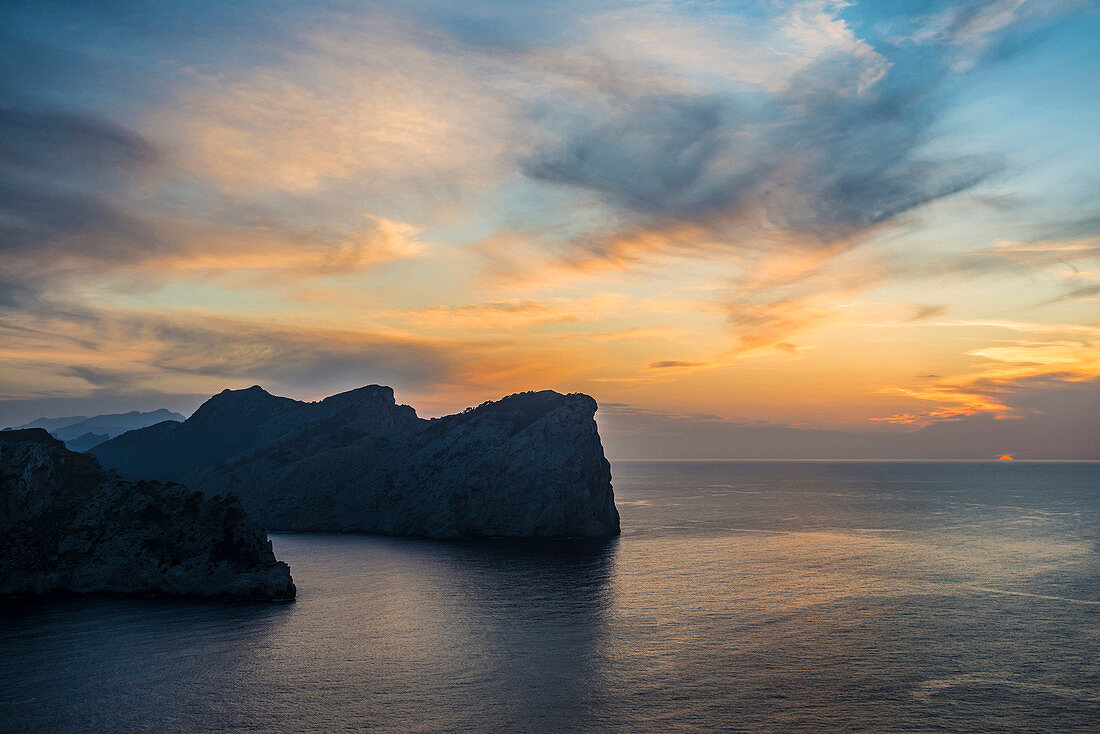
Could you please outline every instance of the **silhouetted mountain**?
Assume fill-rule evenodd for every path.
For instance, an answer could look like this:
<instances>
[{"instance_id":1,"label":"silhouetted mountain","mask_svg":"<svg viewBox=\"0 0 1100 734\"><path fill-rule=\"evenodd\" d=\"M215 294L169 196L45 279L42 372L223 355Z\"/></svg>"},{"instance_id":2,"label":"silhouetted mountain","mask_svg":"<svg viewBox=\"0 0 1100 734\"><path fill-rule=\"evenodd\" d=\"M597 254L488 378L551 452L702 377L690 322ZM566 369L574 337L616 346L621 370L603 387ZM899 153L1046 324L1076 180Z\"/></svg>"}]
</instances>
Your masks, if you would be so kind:
<instances>
[{"instance_id":1,"label":"silhouetted mountain","mask_svg":"<svg viewBox=\"0 0 1100 734\"><path fill-rule=\"evenodd\" d=\"M152 481L126 482L105 471L92 457L68 450L45 430L36 428L0 432L0 595L27 595L69 593L100 593L216 597L250 599L292 599L296 593L287 565L276 560L264 531L246 515L239 499L233 496L207 496L179 485Z\"/></svg>"},{"instance_id":2,"label":"silhouetted mountain","mask_svg":"<svg viewBox=\"0 0 1100 734\"><path fill-rule=\"evenodd\" d=\"M153 411L145 412L133 411L122 414L109 414L90 417L84 416L73 416L62 418L40 418L25 424L7 430L15 430L33 428L43 428L59 439L66 443L67 448L76 451L85 451L102 442L131 430L147 427L165 421L181 422L185 419L183 415L162 408ZM103 436L97 441L92 442L96 436Z\"/></svg>"},{"instance_id":3,"label":"silhouetted mountain","mask_svg":"<svg viewBox=\"0 0 1100 734\"><path fill-rule=\"evenodd\" d=\"M2 430L18 430L32 428L43 428L52 434L54 431L89 420L89 417L81 415L55 418L48 418L42 417L21 425L6 428Z\"/></svg>"},{"instance_id":4,"label":"silhouetted mountain","mask_svg":"<svg viewBox=\"0 0 1100 734\"><path fill-rule=\"evenodd\" d=\"M89 432L78 437L64 441L66 448L78 452L84 452L110 439L110 436L106 434L97 434Z\"/></svg>"},{"instance_id":5,"label":"silhouetted mountain","mask_svg":"<svg viewBox=\"0 0 1100 734\"><path fill-rule=\"evenodd\" d=\"M444 418L423 420L408 406L396 404L392 388L371 385L310 404L273 396L258 387L216 394L182 424L164 423L128 433L98 446L91 453L126 477L180 481L209 493L235 492L267 528L282 530L326 530L440 537L508 536L513 537L605 536L620 532L610 481L610 466L604 456L594 417L597 405L589 396L548 391L521 393Z\"/></svg>"}]
</instances>

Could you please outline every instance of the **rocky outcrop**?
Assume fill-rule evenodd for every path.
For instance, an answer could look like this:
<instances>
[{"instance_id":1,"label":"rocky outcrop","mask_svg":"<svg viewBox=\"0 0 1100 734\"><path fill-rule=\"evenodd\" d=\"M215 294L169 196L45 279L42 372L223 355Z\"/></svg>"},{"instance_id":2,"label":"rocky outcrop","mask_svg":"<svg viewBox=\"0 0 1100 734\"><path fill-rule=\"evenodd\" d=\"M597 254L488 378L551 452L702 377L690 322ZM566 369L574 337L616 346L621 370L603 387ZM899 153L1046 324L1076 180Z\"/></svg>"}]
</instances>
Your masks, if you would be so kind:
<instances>
[{"instance_id":1,"label":"rocky outcrop","mask_svg":"<svg viewBox=\"0 0 1100 734\"><path fill-rule=\"evenodd\" d=\"M183 486L152 481L126 482L107 472L91 457L70 451L43 429L0 431L0 595L31 595L73 593L106 593L132 595L162 595L287 601L296 595L287 564L276 561L269 541L259 525L247 517L238 498L231 496L207 496Z\"/></svg>"},{"instance_id":2,"label":"rocky outcrop","mask_svg":"<svg viewBox=\"0 0 1100 734\"><path fill-rule=\"evenodd\" d=\"M266 527L279 530L316 530L438 537L600 537L619 533L619 517L614 504L609 463L605 458L594 418L598 405L587 395L543 391L518 394L443 418L423 420L409 406L397 405L391 388L373 385L308 404L272 396L258 387L216 394L183 424L166 423L127 433L92 450L102 463L131 478L172 480L209 493L235 492Z\"/></svg>"}]
</instances>

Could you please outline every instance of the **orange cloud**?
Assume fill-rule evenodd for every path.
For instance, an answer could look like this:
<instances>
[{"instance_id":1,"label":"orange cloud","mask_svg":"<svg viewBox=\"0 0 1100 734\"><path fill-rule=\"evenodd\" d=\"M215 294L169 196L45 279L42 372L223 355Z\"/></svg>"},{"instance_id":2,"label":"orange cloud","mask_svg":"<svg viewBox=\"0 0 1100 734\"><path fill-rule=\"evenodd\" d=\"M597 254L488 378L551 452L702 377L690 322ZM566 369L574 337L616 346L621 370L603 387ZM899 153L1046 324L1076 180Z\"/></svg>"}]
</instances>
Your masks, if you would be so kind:
<instances>
[{"instance_id":1,"label":"orange cloud","mask_svg":"<svg viewBox=\"0 0 1100 734\"><path fill-rule=\"evenodd\" d=\"M0 320L0 356L6 364L38 370L42 381L75 392L88 389L84 375L113 374L115 387L183 392L203 392L232 383L263 380L294 389L323 390L387 381L415 388L442 382L476 345L395 335L371 330L338 329L304 321L241 319L196 312L159 313L118 309L83 309L21 315L17 321ZM65 376L60 381L50 375Z\"/></svg>"},{"instance_id":2,"label":"orange cloud","mask_svg":"<svg viewBox=\"0 0 1100 734\"><path fill-rule=\"evenodd\" d=\"M597 321L610 312L615 312L625 306L626 297L612 294L603 294L585 298L550 298L538 301L529 299L510 299L455 306L441 305L423 309L391 310L381 315L418 328L474 330L497 329L515 329L542 324Z\"/></svg>"},{"instance_id":3,"label":"orange cloud","mask_svg":"<svg viewBox=\"0 0 1100 734\"><path fill-rule=\"evenodd\" d=\"M647 365L645 369L677 369L697 367L702 367L707 363L671 360L654 361Z\"/></svg>"},{"instance_id":4,"label":"orange cloud","mask_svg":"<svg viewBox=\"0 0 1100 734\"><path fill-rule=\"evenodd\" d=\"M195 83L175 104L159 112L150 122L159 134L185 143L178 156L178 163L226 192L304 192L350 179L374 181L374 193L387 196L387 186L431 185L444 180L449 187L490 175L494 157L507 143L513 113L507 100L483 83L475 64L455 63L448 39L376 12L364 17L343 17L341 23L307 29L292 45L281 65L208 76L196 74Z\"/></svg>"},{"instance_id":5,"label":"orange cloud","mask_svg":"<svg viewBox=\"0 0 1100 734\"><path fill-rule=\"evenodd\" d=\"M949 378L938 378L927 386L912 388L895 387L885 388L881 392L940 404L928 410L895 414L871 420L893 423L921 425L978 414L990 414L997 418L1019 417L1019 413L1008 400L1017 386L1042 381L1067 383L1086 382L1100 378L1100 328L1080 325L1036 324L1013 322L947 322L956 325L979 325L1042 334L1058 334L1062 339L1016 340L1009 344L970 350L967 354L987 360L986 366L970 374Z\"/></svg>"},{"instance_id":6,"label":"orange cloud","mask_svg":"<svg viewBox=\"0 0 1100 734\"><path fill-rule=\"evenodd\" d=\"M421 229L405 222L367 215L358 229L335 231L321 226L310 230L280 229L265 227L210 227L195 223L180 223L179 231L172 234L181 240L179 249L136 263L144 271L164 271L176 278L186 278L193 275L241 274L251 271L263 273L266 278L278 273L294 279L354 272L389 262L420 256L424 248L419 239Z\"/></svg>"}]
</instances>

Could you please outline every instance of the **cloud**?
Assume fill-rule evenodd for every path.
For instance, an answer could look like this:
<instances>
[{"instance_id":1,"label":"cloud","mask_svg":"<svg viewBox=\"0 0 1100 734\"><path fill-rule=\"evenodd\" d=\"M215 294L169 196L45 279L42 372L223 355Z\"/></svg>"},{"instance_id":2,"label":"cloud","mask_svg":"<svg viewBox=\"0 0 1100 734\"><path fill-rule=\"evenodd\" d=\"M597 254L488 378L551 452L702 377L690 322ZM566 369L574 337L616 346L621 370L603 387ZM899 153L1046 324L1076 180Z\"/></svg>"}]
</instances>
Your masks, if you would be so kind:
<instances>
[{"instance_id":1,"label":"cloud","mask_svg":"<svg viewBox=\"0 0 1100 734\"><path fill-rule=\"evenodd\" d=\"M706 366L706 363L685 361L670 360L654 361L647 365L645 369L678 369L696 367Z\"/></svg>"},{"instance_id":2,"label":"cloud","mask_svg":"<svg viewBox=\"0 0 1100 734\"><path fill-rule=\"evenodd\" d=\"M1076 223L1074 229L1080 229L1076 236L1061 239L1041 238L1030 240L999 240L987 247L973 249L963 254L939 259L932 263L920 262L913 258L904 259L899 268L913 277L928 277L953 276L971 279L977 276L1018 276L1033 280L1038 276L1045 276L1044 281L1057 289L1058 295L1040 300L1036 305L1044 305L1090 297L1096 294L1100 278L1100 240L1094 226L1090 232L1085 229L1085 223Z\"/></svg>"},{"instance_id":3,"label":"cloud","mask_svg":"<svg viewBox=\"0 0 1100 734\"><path fill-rule=\"evenodd\" d=\"M942 315L947 308L941 304L936 305L926 304L913 306L915 312L912 316L905 320L905 323L911 323L921 321Z\"/></svg>"},{"instance_id":4,"label":"cloud","mask_svg":"<svg viewBox=\"0 0 1100 734\"><path fill-rule=\"evenodd\" d=\"M159 154L141 135L106 120L86 114L53 109L7 109L0 109L0 158L8 175L18 174L26 178L63 174L67 177L100 184L129 180L134 171L157 161Z\"/></svg>"},{"instance_id":5,"label":"cloud","mask_svg":"<svg viewBox=\"0 0 1100 734\"><path fill-rule=\"evenodd\" d=\"M914 36L914 40L924 42L931 41L952 46L956 52L951 64L956 71L965 71L976 65L989 48L1002 43L1005 33L1022 25L1032 25L1037 21L1088 5L1086 0L969 0L950 4L944 10L930 16Z\"/></svg>"},{"instance_id":6,"label":"cloud","mask_svg":"<svg viewBox=\"0 0 1100 734\"><path fill-rule=\"evenodd\" d=\"M0 313L8 310L27 306L37 300L39 291L35 284L29 282L15 273L6 273L0 268Z\"/></svg>"},{"instance_id":7,"label":"cloud","mask_svg":"<svg viewBox=\"0 0 1100 734\"><path fill-rule=\"evenodd\" d=\"M448 37L368 7L358 14L335 13L322 23L304 25L281 51L277 63L212 74L198 74L176 102L156 115L152 124L161 134L184 143L176 163L221 190L254 194L275 191L304 194L344 184L368 192L375 199L394 200L394 189L439 200L494 172L494 159L507 147L511 124L509 100L484 83L476 67Z\"/></svg>"},{"instance_id":8,"label":"cloud","mask_svg":"<svg viewBox=\"0 0 1100 734\"><path fill-rule=\"evenodd\" d=\"M59 375L75 377L86 382L96 388L115 391L122 391L134 387L133 376L124 372L80 365L65 365L58 370Z\"/></svg>"},{"instance_id":9,"label":"cloud","mask_svg":"<svg viewBox=\"0 0 1100 734\"><path fill-rule=\"evenodd\" d=\"M1092 283L1090 284L1072 287L1068 289L1062 294L1043 303L1042 305L1080 299L1094 299L1094 297L1100 296L1100 283Z\"/></svg>"},{"instance_id":10,"label":"cloud","mask_svg":"<svg viewBox=\"0 0 1100 734\"><path fill-rule=\"evenodd\" d=\"M378 221L422 229L415 220L389 215L395 209L415 210L414 201L440 203L490 186L518 170L537 183L596 195L603 208L562 245L547 231L536 243L568 270L598 261L622 267L659 250L680 255L856 245L860 236L921 206L970 188L991 172L989 161L929 156L921 150L936 116L936 70L914 75L861 39L841 16L842 2L788 2L767 20L729 14L704 20L686 11L659 6L577 12L554 20L566 40L535 34L520 44L486 44L456 24L428 28L414 16L368 8L357 15L335 11L278 31L279 45L249 35L241 52L255 64L180 66L165 105L141 118L142 136L101 121L24 127L64 130L74 148L109 151L94 157L101 172L155 160L169 171L138 202L90 197L88 185L42 194L40 203L18 202L20 210L70 211L72 236L56 245L77 272L111 267L123 260L182 279L232 271L280 271L305 277L389 262L396 254L374 240ZM107 164L111 155L131 158L126 165ZM302 209L318 210L309 224L303 223ZM155 151L145 139L167 141ZM79 253L101 253L101 264Z\"/></svg>"},{"instance_id":11,"label":"cloud","mask_svg":"<svg viewBox=\"0 0 1100 734\"><path fill-rule=\"evenodd\" d=\"M909 69L890 70L880 55L852 38L844 25L846 42L823 46L808 64L796 68L765 104L736 88L713 85L704 88L640 90L633 84L591 91L558 140L523 160L523 170L535 180L592 192L610 209L619 226L603 232L587 232L572 239L582 257L626 261L622 250L661 249L684 254L693 248L701 254L780 247L825 248L844 240L851 241L926 204L974 188L998 168L996 162L963 155L934 156L925 151L941 101L933 94L940 74L935 70L916 75ZM830 35L827 4L813 4L814 23L800 26ZM791 10L793 18L811 10Z\"/></svg>"},{"instance_id":12,"label":"cloud","mask_svg":"<svg viewBox=\"0 0 1100 734\"><path fill-rule=\"evenodd\" d=\"M407 165L368 140L372 134L397 146L394 129L405 127L405 140L436 139L426 129L411 129L411 114L395 109L398 93L414 94L404 74L440 81L438 88L458 99L472 89L403 65L408 57L380 61L390 72L380 96L365 88L334 89L312 83L323 77L350 80L350 73L335 73L341 62L364 71L356 80L365 84L373 77L351 31L312 38L306 51L301 43L289 45L317 62L304 70L302 94L332 92L326 103L374 110L392 117L389 132L368 118L356 120L351 113L325 116L316 96L292 118L292 109L274 109L273 99L291 107L302 95L276 94L278 84L293 85L295 77L268 69L251 77L242 69L240 85L227 78L222 56L204 57L205 66L182 65L195 38L185 33L165 40L163 64L141 61L145 76L125 89L110 90L116 105L88 104L104 95L104 78L130 83L137 72L129 35L140 22L105 10L92 12L58 33L76 50L70 53L23 38L39 19L18 17L11 25L13 55L4 59L7 107L0 110L0 283L13 283L0 294L0 307L12 307L40 298L70 297L86 287L148 291L177 280L221 278L230 285L277 287L289 281L360 272L421 253L420 226L366 208L359 190L313 199L301 192L314 184L290 181L298 175L319 182L341 177L342 165L361 179L378 171L381 163L396 171L420 162L416 175L430 179L455 141L440 141L440 149L408 152ZM84 54L88 39L81 35L108 26L117 37L117 47L97 54ZM149 25L140 31L154 34L182 24L180 17L164 18L151 9ZM245 34L237 62L266 47L262 36ZM422 116L425 124L450 125L453 117L437 107ZM202 148L208 136L220 141L228 128L248 138ZM473 162L464 158L441 175L453 179ZM262 146L266 140L292 149L237 150L246 143ZM159 110L138 98L156 86ZM257 190L292 191L289 197L259 197ZM55 94L46 94L36 80L45 73ZM220 176L204 162L230 168L237 172ZM348 136L357 130L365 138L357 143ZM376 26L373 33L385 38L388 30ZM54 62L68 55L68 69ZM217 79L204 75L218 67Z\"/></svg>"},{"instance_id":13,"label":"cloud","mask_svg":"<svg viewBox=\"0 0 1100 734\"><path fill-rule=\"evenodd\" d=\"M166 226L166 237L170 236L176 244L171 250L130 264L136 269L153 275L168 274L176 278L219 276L257 276L267 280L296 280L360 272L387 263L418 257L425 248L420 238L423 229L409 223L366 214L356 225L304 227L272 217L262 224L238 223L207 224L191 221L176 222Z\"/></svg>"},{"instance_id":14,"label":"cloud","mask_svg":"<svg viewBox=\"0 0 1100 734\"><path fill-rule=\"evenodd\" d=\"M782 17L785 36L816 35L818 40L784 48L801 62L779 65L783 78L749 78L730 66L704 65L708 40L721 33L736 57L745 53L732 39L744 39L720 24L700 34L703 51L695 57L678 32L685 24L673 11L618 12L606 28L609 51L596 83L582 83L575 104L542 119L557 135L520 161L531 179L577 195L587 208L581 231L555 243L553 233L518 233L519 244L487 244L495 275L526 279L525 268L550 277L597 274L608 270L667 267L671 258L693 257L714 260L734 273L752 272L763 259L802 267L808 253L821 253L810 267L820 269L887 230L911 223L923 207L972 190L1002 173L1003 163L994 158L947 151L935 145L943 112L948 108L954 56L892 49L877 50L857 38L838 16L842 4L793 2ZM792 351L791 335L832 321L842 304L891 275L876 270L860 283L833 284L825 277L793 289L788 282L731 275L730 320L743 350L781 344ZM1003 9L990 8L953 20L957 41L979 32L988 40L1018 24L1016 16L993 21ZM971 258L971 267L1022 268L1001 252ZM1065 10L1053 6L1028 18ZM926 35L924 43L945 41Z\"/></svg>"},{"instance_id":15,"label":"cloud","mask_svg":"<svg viewBox=\"0 0 1100 734\"><path fill-rule=\"evenodd\" d=\"M322 386L340 384L356 386L373 382L399 382L404 386L418 387L442 377L448 370L448 359L441 348L415 340L370 333L312 328L291 328L252 323L212 320L196 323L163 322L132 319L122 323L123 331L153 342L156 350L147 363L165 371L248 380L261 377L301 389L317 389Z\"/></svg>"},{"instance_id":16,"label":"cloud","mask_svg":"<svg viewBox=\"0 0 1100 734\"><path fill-rule=\"evenodd\" d=\"M131 256L141 249L146 232L139 221L125 212L119 201L142 173L158 161L158 153L141 135L94 116L54 109L7 109L0 109L0 250L6 259L27 257L42 248L76 254L87 259L102 260ZM95 239L78 237L91 231L99 234Z\"/></svg>"},{"instance_id":17,"label":"cloud","mask_svg":"<svg viewBox=\"0 0 1100 734\"><path fill-rule=\"evenodd\" d=\"M738 336L739 346L736 351L741 352L763 347L784 345L786 351L794 351L794 347L786 340L813 326L818 325L832 318L836 312L831 308L814 305L819 296L807 296L799 298L783 299L756 303L742 302L731 305L728 314L728 320Z\"/></svg>"},{"instance_id":18,"label":"cloud","mask_svg":"<svg viewBox=\"0 0 1100 734\"><path fill-rule=\"evenodd\" d=\"M903 396L933 404L928 409L894 414L871 420L906 425L928 425L945 421L955 421L967 416L986 415L999 419L1020 418L1023 407L1018 395L1036 388L1067 389L1076 384L1094 383L1100 379L1100 327L1083 325L1041 324L1014 322L959 322L941 322L945 326L985 327L1026 333L1031 338L1010 340L969 351L968 355L981 358L984 362L976 371L948 377L930 376L928 382L920 386L883 388L882 392Z\"/></svg>"},{"instance_id":19,"label":"cloud","mask_svg":"<svg viewBox=\"0 0 1100 734\"><path fill-rule=\"evenodd\" d=\"M756 18L752 14L718 13L700 17L686 8L672 5L651 4L598 12L579 20L592 57L608 61L604 69L630 67L642 72L650 84L658 80L669 86L700 86L715 78L738 88L776 92L782 90L794 74L824 58L842 55L863 59L864 83L872 83L890 64L857 34L837 13L844 4L819 0L777 3L774 16ZM618 74L615 78L624 79L629 75Z\"/></svg>"},{"instance_id":20,"label":"cloud","mask_svg":"<svg viewBox=\"0 0 1100 734\"><path fill-rule=\"evenodd\" d=\"M228 276L267 284L364 271L386 263L418 256L422 252L421 228L399 220L368 214L332 221L304 223L272 205L220 198L199 213L181 207L157 179L164 160L160 152L139 134L95 117L56 112L0 110L0 247L0 283L11 284L0 291L0 309L69 293L73 287L115 278L131 288L151 289L167 281Z\"/></svg>"},{"instance_id":21,"label":"cloud","mask_svg":"<svg viewBox=\"0 0 1100 734\"><path fill-rule=\"evenodd\" d=\"M566 141L524 162L524 171L534 178L555 183L578 186L598 192L614 205L647 214L680 216L702 215L727 203L728 196L710 181L711 171L726 145L723 139L732 133L729 122L724 119L729 113L718 100L685 95L649 96L624 105L624 109L606 119L591 120L589 128L574 131Z\"/></svg>"},{"instance_id":22,"label":"cloud","mask_svg":"<svg viewBox=\"0 0 1100 734\"><path fill-rule=\"evenodd\" d=\"M166 380L178 394L198 394L227 381L279 381L291 392L316 382L342 387L373 378L456 394L576 380L669 383L712 364L730 365L749 352L795 363L780 353L804 354L803 334L879 308L856 301L899 276L882 255L894 234L920 221L928 207L996 180L1002 163L942 137L966 66L994 60L1004 43L1064 7L1044 0L960 3L926 18L921 38L892 41L843 2L784 0L745 12L694 4L410 5L320 5L262 14L252 6L120 8L4 8L4 111L0 113L0 285L5 383L43 391L140 391ZM1095 222L1082 218L1078 230L1040 236L1015 228L991 248L929 263L930 236L899 258L900 269L919 274L1046 274L1057 282L1041 295L1051 312L1081 310L1095 294ZM1026 356L1057 369L1059 334L1040 347L1003 340L975 347L968 358L1027 380ZM956 376L903 388L928 392L930 410L979 400L1015 410L995 389ZM675 303L683 319L661 319L650 302ZM924 305L910 307L924 330L940 313ZM702 278L712 287L703 299L689 289ZM901 303L921 302L925 294L904 293Z\"/></svg>"},{"instance_id":23,"label":"cloud","mask_svg":"<svg viewBox=\"0 0 1100 734\"><path fill-rule=\"evenodd\" d=\"M883 426L871 431L820 429L714 416L697 416L620 403L601 403L597 418L606 451L611 460L636 459L993 459L1005 453L1024 459L1100 459L1100 448L1094 438L1100 430L1100 378L1075 382L1043 380L1019 382L1007 396L1019 417L1011 420L999 419L989 414L962 415L915 429L911 426Z\"/></svg>"},{"instance_id":24,"label":"cloud","mask_svg":"<svg viewBox=\"0 0 1100 734\"><path fill-rule=\"evenodd\" d=\"M375 383L391 384L408 389L423 389L449 379L462 357L462 349L445 342L410 338L377 332L272 323L203 315L172 315L101 309L83 309L74 311L18 315L0 319L0 333L4 333L3 355L8 364L75 378L98 389L148 391L163 384L165 391L187 392L179 387L218 390L227 383L264 381L302 395Z\"/></svg>"},{"instance_id":25,"label":"cloud","mask_svg":"<svg viewBox=\"0 0 1100 734\"><path fill-rule=\"evenodd\" d=\"M765 348L776 348L795 355L801 350L795 342L807 331L823 327L859 314L876 322L884 317L872 313L875 308L857 305L856 298L860 293L888 280L890 272L873 257L859 251L844 240L829 248L804 252L777 251L763 254L747 262L738 277L730 278L725 291L724 313L737 341L729 353L730 357Z\"/></svg>"},{"instance_id":26,"label":"cloud","mask_svg":"<svg viewBox=\"0 0 1100 734\"><path fill-rule=\"evenodd\" d=\"M442 305L428 308L387 311L386 316L418 328L441 329L467 329L474 330L523 328L543 324L584 322L598 320L603 313L623 307L623 299L609 294L577 299L563 298L552 298L538 301L530 299L509 299L454 306Z\"/></svg>"},{"instance_id":27,"label":"cloud","mask_svg":"<svg viewBox=\"0 0 1100 734\"><path fill-rule=\"evenodd\" d=\"M1031 267L1038 267L1062 264L1072 267L1074 263L1095 260L1100 260L1100 236L1056 240L1014 241L999 241L981 253L990 255Z\"/></svg>"}]
</instances>

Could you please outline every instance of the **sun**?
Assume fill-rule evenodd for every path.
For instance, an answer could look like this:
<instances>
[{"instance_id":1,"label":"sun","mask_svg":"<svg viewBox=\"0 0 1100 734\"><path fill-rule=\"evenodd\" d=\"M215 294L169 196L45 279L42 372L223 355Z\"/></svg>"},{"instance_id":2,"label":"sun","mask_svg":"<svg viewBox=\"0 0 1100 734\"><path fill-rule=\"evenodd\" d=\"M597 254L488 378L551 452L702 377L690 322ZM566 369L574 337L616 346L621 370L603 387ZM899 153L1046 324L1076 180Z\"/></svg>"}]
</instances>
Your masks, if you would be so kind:
<instances>
[{"instance_id":1,"label":"sun","mask_svg":"<svg viewBox=\"0 0 1100 734\"><path fill-rule=\"evenodd\" d=\"M998 460L1003 461L1013 461L1014 459L1011 455L1005 454L1000 456Z\"/></svg>"}]
</instances>

